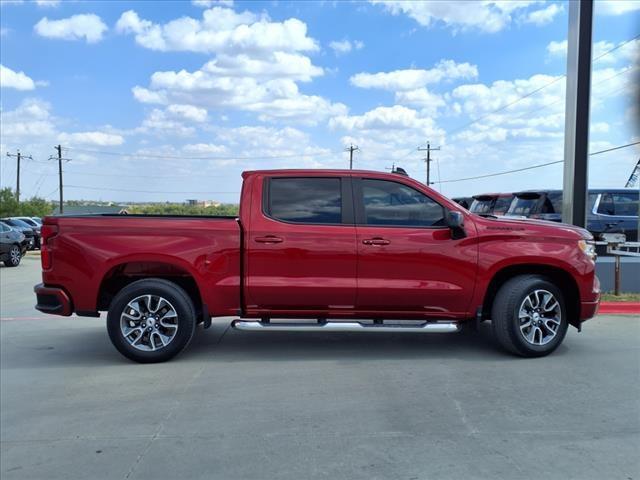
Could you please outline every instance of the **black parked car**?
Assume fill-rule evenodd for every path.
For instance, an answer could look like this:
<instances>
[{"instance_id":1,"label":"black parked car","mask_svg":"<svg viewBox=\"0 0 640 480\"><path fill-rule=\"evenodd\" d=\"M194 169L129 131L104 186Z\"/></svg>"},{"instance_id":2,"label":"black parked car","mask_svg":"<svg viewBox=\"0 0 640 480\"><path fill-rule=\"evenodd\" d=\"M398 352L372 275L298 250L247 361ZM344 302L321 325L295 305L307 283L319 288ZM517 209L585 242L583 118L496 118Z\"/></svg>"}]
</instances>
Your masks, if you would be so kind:
<instances>
[{"instance_id":1,"label":"black parked car","mask_svg":"<svg viewBox=\"0 0 640 480\"><path fill-rule=\"evenodd\" d=\"M588 197L587 228L596 238L602 233L624 233L628 241L638 241L639 190L618 188L620 189L590 189ZM562 190L542 190L540 191L529 191L516 193L507 212L507 215L521 216L559 222L562 220Z\"/></svg>"},{"instance_id":2,"label":"black parked car","mask_svg":"<svg viewBox=\"0 0 640 480\"><path fill-rule=\"evenodd\" d=\"M8 225L0 221L0 261L4 262L7 267L14 267L18 266L26 250L26 243L24 234L14 229Z\"/></svg>"},{"instance_id":3,"label":"black parked car","mask_svg":"<svg viewBox=\"0 0 640 480\"><path fill-rule=\"evenodd\" d=\"M467 209L469 209L473 201L473 197L456 197L451 199L463 207Z\"/></svg>"},{"instance_id":4,"label":"black parked car","mask_svg":"<svg viewBox=\"0 0 640 480\"><path fill-rule=\"evenodd\" d=\"M36 234L35 239L35 248L40 248L41 230L42 224L37 222L36 220L30 217L10 217L14 220L19 220L25 223L33 229L34 229Z\"/></svg>"},{"instance_id":5,"label":"black parked car","mask_svg":"<svg viewBox=\"0 0 640 480\"><path fill-rule=\"evenodd\" d=\"M14 229L24 234L28 243L28 249L31 250L36 248L36 237L38 240L39 245L39 234L37 233L35 228L20 220L13 218L2 218L0 220Z\"/></svg>"}]
</instances>

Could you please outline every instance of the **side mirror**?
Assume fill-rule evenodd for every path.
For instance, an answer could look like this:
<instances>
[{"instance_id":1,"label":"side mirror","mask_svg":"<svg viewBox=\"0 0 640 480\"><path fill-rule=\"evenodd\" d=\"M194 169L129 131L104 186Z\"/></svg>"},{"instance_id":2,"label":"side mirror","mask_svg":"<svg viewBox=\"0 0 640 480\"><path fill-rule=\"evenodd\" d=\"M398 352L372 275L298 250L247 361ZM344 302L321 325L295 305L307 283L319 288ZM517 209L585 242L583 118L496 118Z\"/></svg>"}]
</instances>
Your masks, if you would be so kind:
<instances>
[{"instance_id":1,"label":"side mirror","mask_svg":"<svg viewBox=\"0 0 640 480\"><path fill-rule=\"evenodd\" d=\"M462 213L457 211L447 211L446 216L446 224L451 230L453 240L454 239L460 239L466 237L466 233L464 229L464 217Z\"/></svg>"}]
</instances>

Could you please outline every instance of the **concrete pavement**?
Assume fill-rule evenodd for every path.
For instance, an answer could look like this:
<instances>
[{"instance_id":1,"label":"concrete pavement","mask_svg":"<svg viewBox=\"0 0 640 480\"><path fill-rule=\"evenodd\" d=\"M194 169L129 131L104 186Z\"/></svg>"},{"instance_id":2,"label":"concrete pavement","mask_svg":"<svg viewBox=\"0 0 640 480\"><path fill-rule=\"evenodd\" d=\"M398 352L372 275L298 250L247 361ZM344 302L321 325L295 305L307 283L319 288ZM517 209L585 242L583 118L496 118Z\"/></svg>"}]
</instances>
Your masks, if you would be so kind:
<instances>
[{"instance_id":1,"label":"concrete pavement","mask_svg":"<svg viewBox=\"0 0 640 480\"><path fill-rule=\"evenodd\" d=\"M333 479L499 479L640 478L640 319L628 317L602 317L589 321L581 334L571 329L564 344L550 357L529 360L512 357L495 350L486 327L478 333L450 335L266 334L230 331L229 319L216 320L211 330L199 330L188 350L169 364L137 365L121 357L109 342L103 319L48 317L34 311L31 286L39 280L38 258L28 257L20 268L0 268L0 478L5 479Z\"/></svg>"}]
</instances>

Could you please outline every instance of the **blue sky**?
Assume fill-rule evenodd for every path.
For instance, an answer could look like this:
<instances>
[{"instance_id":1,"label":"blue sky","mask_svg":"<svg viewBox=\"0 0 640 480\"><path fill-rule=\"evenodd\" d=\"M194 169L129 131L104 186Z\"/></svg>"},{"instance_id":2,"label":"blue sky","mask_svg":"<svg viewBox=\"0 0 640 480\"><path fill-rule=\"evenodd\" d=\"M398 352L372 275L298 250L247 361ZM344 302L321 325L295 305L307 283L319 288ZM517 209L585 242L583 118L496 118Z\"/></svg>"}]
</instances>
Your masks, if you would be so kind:
<instances>
[{"instance_id":1,"label":"blue sky","mask_svg":"<svg viewBox=\"0 0 640 480\"><path fill-rule=\"evenodd\" d=\"M564 83L568 4L561 2L526 1L444 2L373 1L369 2L255 2L231 1L157 2L1 1L1 152L20 150L34 158L23 162L21 194L57 198L57 165L47 160L59 143L65 147L65 198L125 201L181 201L189 197L237 202L242 170L261 168L347 168L345 145L358 144L354 167L381 171L395 162L423 181L424 165L416 148L428 142L441 147L433 167L434 187L451 196L532 188L558 188L563 180L560 165L481 180L448 182L453 180L563 159ZM591 126L591 151L597 151L637 140L633 94L637 71L640 29L640 1L597 1L594 25L594 60ZM590 181L592 186L623 186L640 153L633 147L591 158ZM1 186L15 186L15 159L2 156ZM541 87L541 91L494 114L490 113Z\"/></svg>"}]
</instances>

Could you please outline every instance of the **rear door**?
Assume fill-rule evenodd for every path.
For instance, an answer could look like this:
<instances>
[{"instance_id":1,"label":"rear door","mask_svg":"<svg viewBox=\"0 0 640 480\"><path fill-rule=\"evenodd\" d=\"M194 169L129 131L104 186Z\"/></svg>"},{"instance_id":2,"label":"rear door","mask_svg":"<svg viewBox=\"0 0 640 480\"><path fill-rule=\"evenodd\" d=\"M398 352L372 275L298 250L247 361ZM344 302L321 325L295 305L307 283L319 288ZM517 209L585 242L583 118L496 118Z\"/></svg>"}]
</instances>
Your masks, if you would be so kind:
<instances>
[{"instance_id":1,"label":"rear door","mask_svg":"<svg viewBox=\"0 0 640 480\"><path fill-rule=\"evenodd\" d=\"M305 175L301 176L264 177L256 186L259 190L253 197L253 201L260 197L263 208L252 207L250 225L247 241L247 297L247 310L291 311L353 311L355 305L357 252L353 216L353 203L350 177Z\"/></svg>"},{"instance_id":2,"label":"rear door","mask_svg":"<svg viewBox=\"0 0 640 480\"><path fill-rule=\"evenodd\" d=\"M390 180L368 178L354 179L354 184L358 255L358 285L357 308L361 310L384 316L400 318L405 315L442 318L459 316L467 311L474 291L477 261L477 246L473 225L468 225L468 238L454 240L444 220L445 208L425 193L410 185Z\"/></svg>"}]
</instances>

